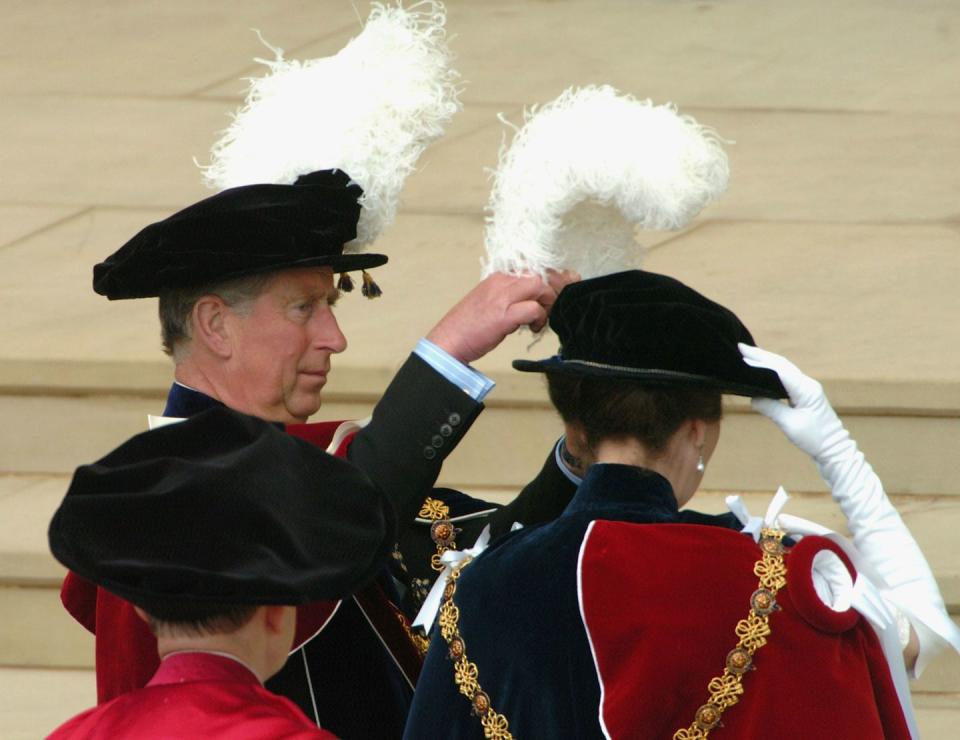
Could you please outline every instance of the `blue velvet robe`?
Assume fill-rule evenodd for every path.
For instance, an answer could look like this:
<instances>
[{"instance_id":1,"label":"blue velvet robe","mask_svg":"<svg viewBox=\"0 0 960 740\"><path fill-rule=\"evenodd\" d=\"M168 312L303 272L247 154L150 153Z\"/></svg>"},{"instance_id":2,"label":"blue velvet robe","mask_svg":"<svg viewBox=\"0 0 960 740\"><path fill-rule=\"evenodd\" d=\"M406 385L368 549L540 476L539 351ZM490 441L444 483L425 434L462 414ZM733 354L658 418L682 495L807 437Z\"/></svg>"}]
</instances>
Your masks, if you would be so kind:
<instances>
[{"instance_id":1,"label":"blue velvet robe","mask_svg":"<svg viewBox=\"0 0 960 740\"><path fill-rule=\"evenodd\" d=\"M677 523L711 525L740 530L740 525L732 514L715 516L679 510L671 486L663 477L651 471L624 465L593 465L562 515L554 521L512 532L495 541L480 557L463 569L454 599L460 610L460 633L469 659L478 665L480 686L490 697L494 708L508 718L511 732L518 738L603 738L599 722L600 689L588 639L582 627L578 597L577 570L580 547L590 522L597 519L643 523ZM416 740L484 738L482 726L456 685L446 643L435 626L431 646L418 683L404 739ZM538 684L545 686L545 691L530 690Z\"/></svg>"}]
</instances>

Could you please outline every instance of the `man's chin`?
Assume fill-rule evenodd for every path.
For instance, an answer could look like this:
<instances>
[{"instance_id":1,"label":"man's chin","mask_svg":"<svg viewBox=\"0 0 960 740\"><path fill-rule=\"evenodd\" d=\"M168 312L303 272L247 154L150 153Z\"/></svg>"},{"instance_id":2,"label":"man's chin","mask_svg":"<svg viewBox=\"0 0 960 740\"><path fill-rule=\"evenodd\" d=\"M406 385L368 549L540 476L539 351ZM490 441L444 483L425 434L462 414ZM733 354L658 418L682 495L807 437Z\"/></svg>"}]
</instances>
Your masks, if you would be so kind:
<instances>
[{"instance_id":1,"label":"man's chin","mask_svg":"<svg viewBox=\"0 0 960 740\"><path fill-rule=\"evenodd\" d=\"M321 406L321 401L319 397L299 399L296 403L291 402L287 404L287 411L293 419L290 423L302 423L307 421L310 417L318 412Z\"/></svg>"}]
</instances>

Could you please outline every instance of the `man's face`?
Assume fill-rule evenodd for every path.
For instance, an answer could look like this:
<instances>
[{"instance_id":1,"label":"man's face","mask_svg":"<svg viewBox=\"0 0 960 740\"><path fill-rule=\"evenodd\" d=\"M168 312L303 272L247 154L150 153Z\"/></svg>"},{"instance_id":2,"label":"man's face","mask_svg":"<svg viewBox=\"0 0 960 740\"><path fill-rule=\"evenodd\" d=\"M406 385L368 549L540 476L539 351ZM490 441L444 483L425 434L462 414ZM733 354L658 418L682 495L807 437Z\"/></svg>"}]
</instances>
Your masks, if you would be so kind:
<instances>
[{"instance_id":1,"label":"man's face","mask_svg":"<svg viewBox=\"0 0 960 740\"><path fill-rule=\"evenodd\" d=\"M230 374L233 380L232 405L236 409L271 421L288 422L303 422L321 407L320 394L331 366L331 355L343 351L347 345L332 310L340 292L334 288L332 271L328 268L301 268L276 272L261 295L243 312L228 311L226 319L233 339L233 353L230 359Z\"/></svg>"}]
</instances>

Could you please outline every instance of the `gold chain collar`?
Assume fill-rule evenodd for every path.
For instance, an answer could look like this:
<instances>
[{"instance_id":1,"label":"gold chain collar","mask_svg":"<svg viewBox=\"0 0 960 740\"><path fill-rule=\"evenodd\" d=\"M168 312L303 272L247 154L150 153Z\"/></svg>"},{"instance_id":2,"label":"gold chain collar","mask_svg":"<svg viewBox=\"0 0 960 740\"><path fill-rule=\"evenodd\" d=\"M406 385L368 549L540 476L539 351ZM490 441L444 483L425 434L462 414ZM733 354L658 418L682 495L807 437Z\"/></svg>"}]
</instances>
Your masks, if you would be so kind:
<instances>
[{"instance_id":1,"label":"gold chain collar","mask_svg":"<svg viewBox=\"0 0 960 740\"><path fill-rule=\"evenodd\" d=\"M723 674L708 682L709 701L698 709L692 724L675 732L672 740L703 740L719 725L723 712L738 702L743 693L742 678L746 672L753 669L753 655L766 644L771 632L769 616L780 607L776 603L776 594L786 583L786 568L783 558L785 550L782 542L785 532L764 527L759 543L763 556L754 565L754 574L760 578L758 588L751 594L749 615L736 624L735 633L739 639L735 648L728 653ZM490 698L480 685L477 665L467 658L465 642L459 632L459 609L453 601L457 581L462 570L473 558L468 558L453 568L445 588L439 618L441 633L448 646L448 657L454 662L454 680L460 691L471 703L473 713L479 717L487 740L513 740L507 718L492 707Z\"/></svg>"},{"instance_id":2,"label":"gold chain collar","mask_svg":"<svg viewBox=\"0 0 960 740\"><path fill-rule=\"evenodd\" d=\"M672 740L704 740L719 724L724 712L738 702L743 692L743 675L753 669L753 655L765 645L770 634L770 614L780 609L776 599L777 592L787 584L787 568L783 560L784 548L783 544L784 532L778 529L760 529L761 558L753 565L753 572L760 580L758 587L750 596L750 611L745 619L740 620L734 630L739 639L736 646L727 655L726 664L721 675L711 679L707 686L711 698L698 709L690 726L676 730ZM490 740L513 740L508 719L493 708L489 696L480 685L478 665L467 658L466 644L460 634L460 609L453 602L461 572L474 558L467 558L453 568L443 592L443 602L440 607L440 632L449 649L448 657L453 661L453 679L462 694L469 699L474 714L480 717L484 737ZM428 498L419 516L427 517L427 503L440 504ZM445 510L437 519L447 515Z\"/></svg>"},{"instance_id":3,"label":"gold chain collar","mask_svg":"<svg viewBox=\"0 0 960 740\"><path fill-rule=\"evenodd\" d=\"M449 648L448 656L454 663L454 680L460 691L471 703L473 713L479 717L484 730L484 737L490 740L513 740L507 718L493 709L489 695L482 688L479 683L477 665L467 658L465 643L458 630L459 609L453 601L457 581L462 570L473 558L467 558L454 567L446 584L439 616L439 622L441 633Z\"/></svg>"},{"instance_id":4,"label":"gold chain collar","mask_svg":"<svg viewBox=\"0 0 960 740\"><path fill-rule=\"evenodd\" d=\"M776 603L776 594L786 583L786 567L783 559L784 549L782 542L785 532L776 529L762 528L759 544L762 552L762 559L754 564L754 574L759 577L759 586L750 597L750 613L736 624L735 633L739 639L735 648L728 653L723 674L710 680L708 687L710 694L708 701L697 710L693 723L689 727L676 730L672 740L703 740L718 725L724 712L738 702L744 691L742 680L745 673L753 668L753 655L765 645L770 634L769 616L780 607Z\"/></svg>"}]
</instances>

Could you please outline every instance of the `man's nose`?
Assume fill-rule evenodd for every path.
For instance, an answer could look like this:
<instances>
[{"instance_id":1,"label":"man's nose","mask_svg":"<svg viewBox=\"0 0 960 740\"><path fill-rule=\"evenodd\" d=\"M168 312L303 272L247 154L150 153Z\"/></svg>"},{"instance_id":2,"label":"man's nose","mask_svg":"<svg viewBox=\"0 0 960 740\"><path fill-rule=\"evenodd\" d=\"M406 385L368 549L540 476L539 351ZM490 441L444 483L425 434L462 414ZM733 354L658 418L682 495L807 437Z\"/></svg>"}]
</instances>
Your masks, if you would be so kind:
<instances>
[{"instance_id":1,"label":"man's nose","mask_svg":"<svg viewBox=\"0 0 960 740\"><path fill-rule=\"evenodd\" d=\"M332 312L327 312L318 323L317 331L315 335L314 344L319 348L327 349L335 353L343 352L347 347L347 340L340 328L335 316Z\"/></svg>"}]
</instances>

